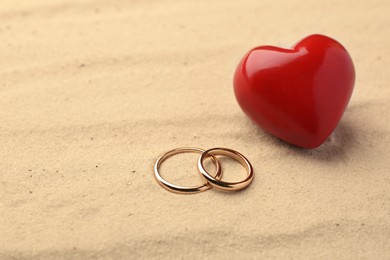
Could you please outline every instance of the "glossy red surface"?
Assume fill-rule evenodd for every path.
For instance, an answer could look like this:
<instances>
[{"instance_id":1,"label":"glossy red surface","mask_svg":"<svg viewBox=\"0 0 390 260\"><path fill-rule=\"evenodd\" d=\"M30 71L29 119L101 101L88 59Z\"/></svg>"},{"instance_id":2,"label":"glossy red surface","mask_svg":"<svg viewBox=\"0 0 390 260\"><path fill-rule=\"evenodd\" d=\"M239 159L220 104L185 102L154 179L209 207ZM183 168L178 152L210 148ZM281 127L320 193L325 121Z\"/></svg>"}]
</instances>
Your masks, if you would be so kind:
<instances>
[{"instance_id":1,"label":"glossy red surface","mask_svg":"<svg viewBox=\"0 0 390 260\"><path fill-rule=\"evenodd\" d=\"M272 134L285 141L304 148L313 148L322 144L337 126L348 104L353 90L355 79L354 67L350 56L344 47L336 41L323 35L310 35L299 42L291 49L286 49L270 46L256 47L244 56L237 68L234 78L234 89L237 100L242 109L253 121Z\"/></svg>"}]
</instances>

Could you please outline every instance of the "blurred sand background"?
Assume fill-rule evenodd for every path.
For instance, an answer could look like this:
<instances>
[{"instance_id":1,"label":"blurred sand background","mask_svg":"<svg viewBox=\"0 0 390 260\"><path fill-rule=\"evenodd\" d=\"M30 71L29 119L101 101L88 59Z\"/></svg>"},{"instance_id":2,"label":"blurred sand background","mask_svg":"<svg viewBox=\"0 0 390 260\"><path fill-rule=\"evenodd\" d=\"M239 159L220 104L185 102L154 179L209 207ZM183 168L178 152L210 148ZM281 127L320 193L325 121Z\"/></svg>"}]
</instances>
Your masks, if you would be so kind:
<instances>
[{"instance_id":1,"label":"blurred sand background","mask_svg":"<svg viewBox=\"0 0 390 260\"><path fill-rule=\"evenodd\" d=\"M168 259L256 259L390 259L390 72L390 2L384 0L362 1L276 1L272 0L232 1L181 1L35 0L13 0L0 2L0 259L140 259L145 258ZM232 87L232 77L238 61L250 48L260 45L290 46L311 33L321 33L337 39L348 49L355 63L357 74L355 92L339 126L326 143L316 150L302 150L286 144L265 133L245 117L235 100ZM255 180L246 191L233 194L212 191L186 196L170 193L159 187L153 178L153 163L166 150L184 146L207 148L222 146L238 150L249 158L255 169ZM186 154L167 160L162 170L166 178L179 184L199 183L195 165L198 155ZM241 178L234 171L244 172L233 161L223 160L227 179Z\"/></svg>"}]
</instances>

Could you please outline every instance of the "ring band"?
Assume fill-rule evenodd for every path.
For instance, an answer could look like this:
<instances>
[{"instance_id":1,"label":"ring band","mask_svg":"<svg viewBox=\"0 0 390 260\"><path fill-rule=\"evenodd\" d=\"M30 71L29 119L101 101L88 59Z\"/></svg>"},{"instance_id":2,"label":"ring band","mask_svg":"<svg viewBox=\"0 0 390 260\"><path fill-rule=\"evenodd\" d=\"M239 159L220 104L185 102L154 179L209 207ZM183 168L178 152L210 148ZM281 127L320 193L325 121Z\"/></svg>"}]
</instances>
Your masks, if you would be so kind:
<instances>
[{"instance_id":1,"label":"ring band","mask_svg":"<svg viewBox=\"0 0 390 260\"><path fill-rule=\"evenodd\" d=\"M203 155L205 150L198 148L178 148L167 152L160 157L156 162L154 168L155 178L160 185L165 189L172 192L182 194L192 194L197 193L208 190L212 187L207 181L203 185L197 186L180 186L172 184L167 181L163 179L159 172L160 164L168 158L176 154L183 153L199 153ZM222 173L220 164L216 157L212 155L204 156L204 160L210 156L212 160L216 166L216 172L215 177L209 176L217 180L222 177Z\"/></svg>"},{"instance_id":2,"label":"ring band","mask_svg":"<svg viewBox=\"0 0 390 260\"><path fill-rule=\"evenodd\" d=\"M226 148L214 148L204 151L198 160L198 167L200 172L209 184L215 188L219 190L230 191L240 190L246 188L252 181L254 176L252 167L249 161L240 153L234 150ZM225 182L217 179L210 175L204 168L203 163L205 159L212 155L216 156L217 155L221 155L229 157L235 160L245 167L247 171L248 175L243 181L237 182Z\"/></svg>"}]
</instances>

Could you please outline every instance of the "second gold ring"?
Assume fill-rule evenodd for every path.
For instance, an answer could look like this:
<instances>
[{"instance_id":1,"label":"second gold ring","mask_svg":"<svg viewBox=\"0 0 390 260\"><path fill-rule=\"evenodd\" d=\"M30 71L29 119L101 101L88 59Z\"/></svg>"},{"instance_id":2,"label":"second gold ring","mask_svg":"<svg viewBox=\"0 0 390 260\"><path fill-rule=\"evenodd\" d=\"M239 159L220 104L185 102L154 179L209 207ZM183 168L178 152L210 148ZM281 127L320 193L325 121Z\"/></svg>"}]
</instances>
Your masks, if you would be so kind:
<instances>
[{"instance_id":1,"label":"second gold ring","mask_svg":"<svg viewBox=\"0 0 390 260\"><path fill-rule=\"evenodd\" d=\"M254 177L253 170L252 166L247 158L240 153L234 150L227 148L213 148L203 152L198 160L198 167L200 172L210 185L219 190L228 191L234 191L241 190L245 188L252 182ZM225 182L219 179L217 179L208 173L205 169L203 164L206 158L212 155L215 156L226 156L231 158L235 160L245 167L247 172L247 176L244 180L237 182Z\"/></svg>"}]
</instances>

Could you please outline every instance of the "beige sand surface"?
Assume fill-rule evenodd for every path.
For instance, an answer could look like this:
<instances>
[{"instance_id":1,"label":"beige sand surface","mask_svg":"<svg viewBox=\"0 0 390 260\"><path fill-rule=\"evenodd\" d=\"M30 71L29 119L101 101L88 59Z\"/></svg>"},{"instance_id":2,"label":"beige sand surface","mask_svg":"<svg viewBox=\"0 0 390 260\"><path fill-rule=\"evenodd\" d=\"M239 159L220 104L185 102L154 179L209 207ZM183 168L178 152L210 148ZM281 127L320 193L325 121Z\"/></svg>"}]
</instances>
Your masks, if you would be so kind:
<instances>
[{"instance_id":1,"label":"beige sand surface","mask_svg":"<svg viewBox=\"0 0 390 260\"><path fill-rule=\"evenodd\" d=\"M390 1L297 1L254 0L250 1L165 1L13 0L0 2L0 259L133 259L137 258L230 259L244 258L311 259L390 259L390 60ZM311 33L321 33L335 38L345 45L353 57L357 72L356 88L350 104L338 128L325 144L314 150L301 150L288 145L263 132L246 118L237 104L232 91L232 75L239 60L250 47L267 44L287 47ZM185 196L170 193L160 188L153 179L153 163L166 150L183 146L210 147L221 146L233 148L248 156L255 169L256 178L248 190L233 194L210 191L201 194ZM167 179L183 184L197 183L195 163L197 155L187 154L168 160L162 170ZM223 161L229 179L241 168L230 161Z\"/></svg>"}]
</instances>

